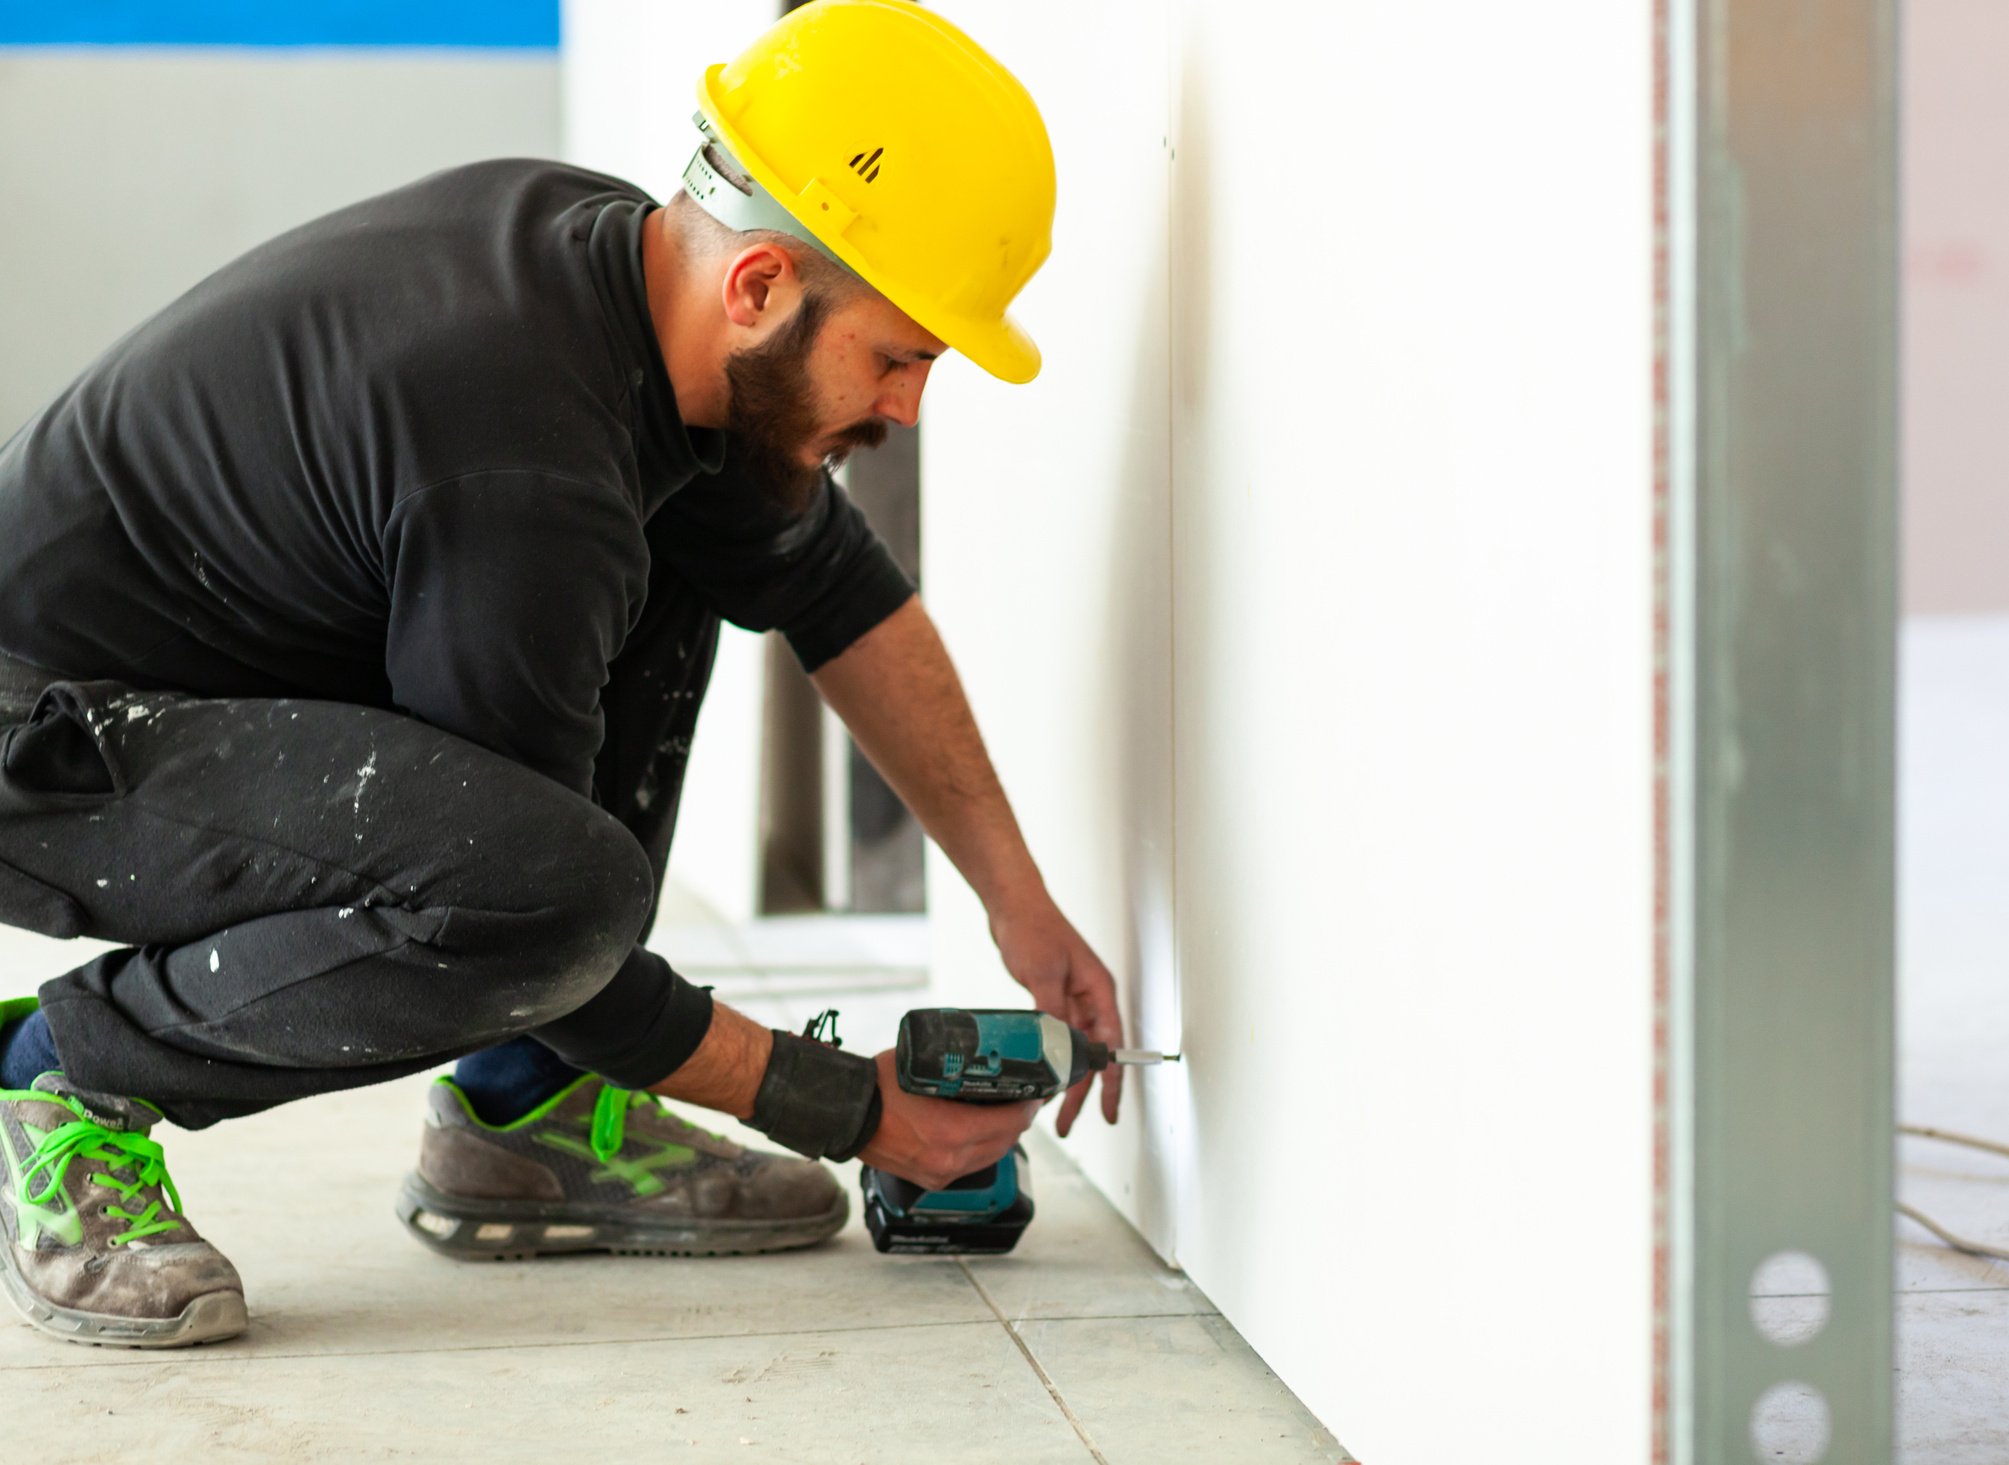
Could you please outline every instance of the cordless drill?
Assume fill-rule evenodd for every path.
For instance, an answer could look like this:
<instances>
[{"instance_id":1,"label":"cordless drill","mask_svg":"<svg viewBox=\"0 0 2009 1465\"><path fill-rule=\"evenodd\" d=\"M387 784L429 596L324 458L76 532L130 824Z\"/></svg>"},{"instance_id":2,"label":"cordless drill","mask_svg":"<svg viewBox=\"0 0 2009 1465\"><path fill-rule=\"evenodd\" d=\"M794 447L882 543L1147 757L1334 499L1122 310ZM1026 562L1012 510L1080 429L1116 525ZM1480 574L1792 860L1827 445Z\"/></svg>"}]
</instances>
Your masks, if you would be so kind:
<instances>
[{"instance_id":1,"label":"cordless drill","mask_svg":"<svg viewBox=\"0 0 2009 1465\"><path fill-rule=\"evenodd\" d=\"M901 1020L896 1047L896 1075L903 1092L971 1103L1005 1103L1047 1099L1112 1063L1151 1064L1167 1061L1167 1054L1107 1047L1055 1017L1034 1011L933 1008L912 1010ZM1000 1161L934 1192L869 1166L860 1170L866 1221L878 1250L891 1253L996 1254L1010 1251L1034 1215L1026 1153L1017 1145Z\"/></svg>"}]
</instances>

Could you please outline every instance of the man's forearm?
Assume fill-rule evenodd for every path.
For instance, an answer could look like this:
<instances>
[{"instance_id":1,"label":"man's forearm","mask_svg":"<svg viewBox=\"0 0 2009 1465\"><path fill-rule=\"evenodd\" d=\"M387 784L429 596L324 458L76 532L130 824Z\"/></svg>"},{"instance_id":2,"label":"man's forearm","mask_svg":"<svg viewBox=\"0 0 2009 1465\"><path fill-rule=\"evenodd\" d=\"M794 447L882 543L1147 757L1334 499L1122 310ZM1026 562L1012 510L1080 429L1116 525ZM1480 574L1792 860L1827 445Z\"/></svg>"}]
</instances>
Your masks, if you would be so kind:
<instances>
[{"instance_id":1,"label":"man's forearm","mask_svg":"<svg viewBox=\"0 0 2009 1465\"><path fill-rule=\"evenodd\" d=\"M744 1120L754 1113L755 1100L767 1068L774 1041L772 1031L720 1002L714 1006L711 1024L697 1050L667 1078L654 1087L654 1092L710 1108Z\"/></svg>"},{"instance_id":2,"label":"man's forearm","mask_svg":"<svg viewBox=\"0 0 2009 1465\"><path fill-rule=\"evenodd\" d=\"M930 617L917 596L813 675L820 693L846 724L866 754L992 912L1044 895L1044 886L987 753L958 676Z\"/></svg>"},{"instance_id":3,"label":"man's forearm","mask_svg":"<svg viewBox=\"0 0 2009 1465\"><path fill-rule=\"evenodd\" d=\"M1123 1046L1123 1028L1112 975L1051 899L1029 852L987 753L957 675L930 619L916 597L814 675L819 691L850 727L859 744L980 896L1007 972L1031 993L1037 1005L1112 1047ZM1113 1066L1101 1075L1103 1118L1116 1122L1121 1071ZM1088 1095L1085 1080L1064 1099L1056 1128L1065 1137Z\"/></svg>"}]
</instances>

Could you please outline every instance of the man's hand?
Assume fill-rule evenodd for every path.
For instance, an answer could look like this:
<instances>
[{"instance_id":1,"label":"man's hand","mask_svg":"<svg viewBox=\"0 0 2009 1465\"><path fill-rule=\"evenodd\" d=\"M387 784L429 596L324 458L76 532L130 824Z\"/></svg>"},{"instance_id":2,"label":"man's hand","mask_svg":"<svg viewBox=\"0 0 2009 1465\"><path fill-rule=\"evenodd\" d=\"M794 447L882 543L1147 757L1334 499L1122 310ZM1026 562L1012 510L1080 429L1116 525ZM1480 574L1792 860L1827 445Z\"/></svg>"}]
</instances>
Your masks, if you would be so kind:
<instances>
[{"instance_id":1,"label":"man's hand","mask_svg":"<svg viewBox=\"0 0 2009 1465\"><path fill-rule=\"evenodd\" d=\"M897 1085L894 1049L876 1055L883 1115L872 1140L857 1156L863 1163L891 1173L930 1190L941 1190L957 1179L985 1168L1005 1156L1038 1114L1040 1103L972 1104L908 1094Z\"/></svg>"},{"instance_id":2,"label":"man's hand","mask_svg":"<svg viewBox=\"0 0 2009 1465\"><path fill-rule=\"evenodd\" d=\"M1111 1048L1123 1047L1123 1030L1112 975L1050 898L1041 898L1019 909L992 912L991 931L1008 972L1031 993L1039 1010L1059 1017ZM1113 1063L1102 1072L1101 1108L1106 1122L1115 1124L1120 1100L1121 1068ZM1057 1117L1057 1132L1065 1138L1085 1102L1092 1077L1085 1079L1068 1092Z\"/></svg>"}]
</instances>

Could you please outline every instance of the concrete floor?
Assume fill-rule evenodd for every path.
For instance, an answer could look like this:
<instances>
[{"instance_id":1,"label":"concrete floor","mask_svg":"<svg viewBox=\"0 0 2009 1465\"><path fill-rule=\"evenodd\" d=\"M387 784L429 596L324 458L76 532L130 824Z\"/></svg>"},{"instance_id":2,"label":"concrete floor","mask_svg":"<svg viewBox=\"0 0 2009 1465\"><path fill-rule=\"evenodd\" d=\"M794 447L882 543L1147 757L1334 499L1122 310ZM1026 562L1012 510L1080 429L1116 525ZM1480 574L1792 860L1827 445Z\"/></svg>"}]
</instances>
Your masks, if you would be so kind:
<instances>
[{"instance_id":1,"label":"concrete floor","mask_svg":"<svg viewBox=\"0 0 2009 1465\"><path fill-rule=\"evenodd\" d=\"M6 1460L271 1462L640 1460L850 1462L945 1458L982 1462L1324 1462L1350 1459L1189 1281L1161 1264L1045 1135L1031 1137L1038 1218L1013 1256L970 1260L880 1257L858 1218L831 1245L772 1257L698 1260L594 1257L479 1266L440 1259L406 1238L390 1214L394 1187L415 1156L425 1078L300 1104L195 1134L166 1131L169 1163L194 1221L240 1266L253 1320L244 1338L176 1355L82 1348L43 1338L0 1304L0 1432ZM797 1027L823 1005L839 1005L849 1046L870 1050L890 1042L899 1013L927 1001L904 957L919 933L896 922L821 940L812 923L781 930L699 932L687 902L667 911L686 924L667 940L718 953L701 978L768 1023ZM0 997L24 993L94 950L0 929ZM818 969L816 950L837 953L833 968ZM855 1164L842 1167L856 1207Z\"/></svg>"}]
</instances>

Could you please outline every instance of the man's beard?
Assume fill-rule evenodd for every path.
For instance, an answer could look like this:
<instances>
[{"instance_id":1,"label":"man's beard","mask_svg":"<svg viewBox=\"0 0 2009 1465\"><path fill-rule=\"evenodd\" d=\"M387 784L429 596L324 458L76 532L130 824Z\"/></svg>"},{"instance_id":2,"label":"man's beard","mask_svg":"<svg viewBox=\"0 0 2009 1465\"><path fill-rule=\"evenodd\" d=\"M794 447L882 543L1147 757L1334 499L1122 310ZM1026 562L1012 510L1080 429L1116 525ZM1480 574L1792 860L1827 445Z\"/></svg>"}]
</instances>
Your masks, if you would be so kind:
<instances>
[{"instance_id":1,"label":"man's beard","mask_svg":"<svg viewBox=\"0 0 2009 1465\"><path fill-rule=\"evenodd\" d=\"M802 468L799 457L816 436L816 418L806 360L830 308L827 298L809 291L793 319L765 344L732 354L725 367L730 393L727 428L735 440L732 451L748 477L770 503L792 516L806 512L820 491L825 467L839 465L857 446L876 447L885 440L886 424L875 419L853 425L837 435L837 445L816 467Z\"/></svg>"}]
</instances>

